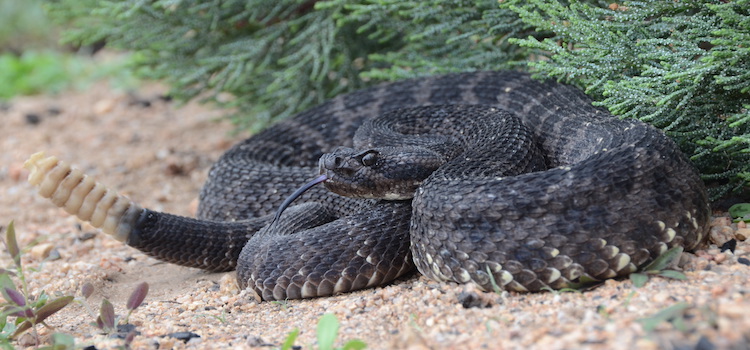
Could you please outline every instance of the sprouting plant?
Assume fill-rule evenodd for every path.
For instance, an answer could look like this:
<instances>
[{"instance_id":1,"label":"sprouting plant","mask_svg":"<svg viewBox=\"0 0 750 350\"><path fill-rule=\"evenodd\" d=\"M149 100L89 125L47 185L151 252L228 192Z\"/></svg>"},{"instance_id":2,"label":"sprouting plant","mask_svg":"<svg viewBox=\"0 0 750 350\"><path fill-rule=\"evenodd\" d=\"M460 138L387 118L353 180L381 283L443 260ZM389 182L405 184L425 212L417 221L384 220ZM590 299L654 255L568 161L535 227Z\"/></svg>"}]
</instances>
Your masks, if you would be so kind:
<instances>
[{"instance_id":1,"label":"sprouting plant","mask_svg":"<svg viewBox=\"0 0 750 350\"><path fill-rule=\"evenodd\" d=\"M486 266L486 271L489 277L491 286L492 286L493 291L497 294L501 294L503 290L496 282L494 276L491 272L489 266Z\"/></svg>"},{"instance_id":2,"label":"sprouting plant","mask_svg":"<svg viewBox=\"0 0 750 350\"><path fill-rule=\"evenodd\" d=\"M88 311L91 316L96 316L96 320L90 324L100 329L106 334L111 335L117 335L125 340L122 348L128 349L130 345L137 333L132 325L129 325L129 318L133 312L142 304L149 290L149 285L145 282L139 283L131 294L126 304L126 308L128 312L124 319L120 319L115 313L113 304L107 298L103 299L100 306L98 315L95 315L91 308L86 301L94 293L94 288L92 284L87 282L81 286L81 291L82 299L77 299Z\"/></svg>"},{"instance_id":3,"label":"sprouting plant","mask_svg":"<svg viewBox=\"0 0 750 350\"><path fill-rule=\"evenodd\" d=\"M647 332L655 330L657 326L663 322L669 322L677 329L684 332L686 328L684 321L685 312L691 306L684 302L679 302L675 304L659 311L655 314L649 317L637 320Z\"/></svg>"},{"instance_id":4,"label":"sprouting plant","mask_svg":"<svg viewBox=\"0 0 750 350\"><path fill-rule=\"evenodd\" d=\"M54 333L51 338L51 343L50 345L39 348L39 350L72 350L76 348L75 339L74 337L68 334L62 333Z\"/></svg>"},{"instance_id":5,"label":"sprouting plant","mask_svg":"<svg viewBox=\"0 0 750 350\"><path fill-rule=\"evenodd\" d=\"M550 287L542 287L541 290L544 290L549 292L555 295L559 295L563 293L576 293L581 294L582 292L581 290L574 288L569 288L553 289Z\"/></svg>"},{"instance_id":6,"label":"sprouting plant","mask_svg":"<svg viewBox=\"0 0 750 350\"><path fill-rule=\"evenodd\" d=\"M294 345L295 342L299 334L299 329L295 328L288 334L284 342L281 347L281 350L289 350L293 349Z\"/></svg>"},{"instance_id":7,"label":"sprouting plant","mask_svg":"<svg viewBox=\"0 0 750 350\"><path fill-rule=\"evenodd\" d=\"M334 343L338 335L339 327L339 322L334 314L324 314L319 320L317 328L317 333L318 345L320 350L334 350ZM366 344L360 340L354 340L347 341L341 349L346 350L366 349Z\"/></svg>"},{"instance_id":8,"label":"sprouting plant","mask_svg":"<svg viewBox=\"0 0 750 350\"><path fill-rule=\"evenodd\" d=\"M635 287L640 288L647 282L650 276L659 276L673 279L684 280L688 278L683 273L673 270L664 270L668 267L675 261L679 259L684 249L678 246L668 250L642 269L642 272L634 273L630 275L630 279Z\"/></svg>"},{"instance_id":9,"label":"sprouting plant","mask_svg":"<svg viewBox=\"0 0 750 350\"><path fill-rule=\"evenodd\" d=\"M195 318L209 317L213 318L217 320L222 324L226 324L228 322L227 319L227 314L225 310L222 310L221 314L220 315L202 314L196 315Z\"/></svg>"},{"instance_id":10,"label":"sprouting plant","mask_svg":"<svg viewBox=\"0 0 750 350\"><path fill-rule=\"evenodd\" d=\"M5 240L6 248L13 261L13 265L7 269L0 269L0 291L5 300L0 306L0 328L2 332L0 336L0 344L8 344L9 340L17 337L30 329L38 345L39 339L36 326L40 324L48 328L53 328L45 323L46 319L68 305L75 298L71 296L64 296L50 300L49 296L43 291L36 297L29 293L23 266L21 260L22 252L16 239L14 224L12 220L6 229ZM13 282L14 277L20 282L20 287ZM9 322L9 317L15 317L15 321Z\"/></svg>"},{"instance_id":11,"label":"sprouting plant","mask_svg":"<svg viewBox=\"0 0 750 350\"><path fill-rule=\"evenodd\" d=\"M338 334L340 323L334 314L325 314L318 320L317 331L317 341L319 350L359 350L367 348L367 344L360 340L351 340L346 342L342 348L335 348L334 344ZM292 349L300 330L295 328L294 330L290 332L281 347L282 350L288 350Z\"/></svg>"},{"instance_id":12,"label":"sprouting plant","mask_svg":"<svg viewBox=\"0 0 750 350\"><path fill-rule=\"evenodd\" d=\"M284 299L286 300L275 300L270 302L273 304L275 304L280 306L280 307L283 311L287 311L289 307L288 300L289 299Z\"/></svg>"},{"instance_id":13,"label":"sprouting plant","mask_svg":"<svg viewBox=\"0 0 750 350\"><path fill-rule=\"evenodd\" d=\"M129 323L129 318L134 310L135 311L143 302L148 293L149 287L148 282L143 282L136 286L136 287L129 297L126 306L128 312L124 319L121 320L115 313L113 304L108 300L106 298L102 300L99 312L95 322L93 325L109 334L118 333L118 325L125 325ZM89 284L85 284L82 288L82 293L86 299L93 291L93 287Z\"/></svg>"}]
</instances>

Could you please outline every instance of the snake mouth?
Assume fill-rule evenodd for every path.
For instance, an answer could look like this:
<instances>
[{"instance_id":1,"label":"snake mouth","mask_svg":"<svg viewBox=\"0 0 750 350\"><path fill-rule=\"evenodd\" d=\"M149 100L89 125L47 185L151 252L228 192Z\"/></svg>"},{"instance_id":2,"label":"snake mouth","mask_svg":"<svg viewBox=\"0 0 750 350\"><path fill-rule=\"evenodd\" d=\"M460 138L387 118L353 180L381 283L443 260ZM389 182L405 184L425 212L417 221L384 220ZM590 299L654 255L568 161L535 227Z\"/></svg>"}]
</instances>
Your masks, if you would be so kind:
<instances>
[{"instance_id":1,"label":"snake mouth","mask_svg":"<svg viewBox=\"0 0 750 350\"><path fill-rule=\"evenodd\" d=\"M279 219L281 215L291 203L308 190L314 186L325 181L329 179L329 178L326 174L322 174L313 180L309 182L302 186L284 200L277 211L271 223L272 226Z\"/></svg>"}]
</instances>

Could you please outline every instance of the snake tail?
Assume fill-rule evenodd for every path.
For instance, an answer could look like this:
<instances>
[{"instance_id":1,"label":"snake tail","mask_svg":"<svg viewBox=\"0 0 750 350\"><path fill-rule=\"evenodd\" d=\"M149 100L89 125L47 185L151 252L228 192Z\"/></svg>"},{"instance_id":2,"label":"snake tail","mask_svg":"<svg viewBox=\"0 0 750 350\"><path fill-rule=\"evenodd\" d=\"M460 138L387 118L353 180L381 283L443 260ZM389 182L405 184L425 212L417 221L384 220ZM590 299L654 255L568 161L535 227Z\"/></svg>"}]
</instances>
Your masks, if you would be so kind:
<instances>
[{"instance_id":1,"label":"snake tail","mask_svg":"<svg viewBox=\"0 0 750 350\"><path fill-rule=\"evenodd\" d=\"M127 242L134 226L144 209L139 205L128 198L106 187L83 173L80 169L75 168L54 156L45 157L45 152L39 152L34 154L24 163L24 167L30 171L28 182L38 187L41 196L49 199L60 208L112 236L119 241Z\"/></svg>"},{"instance_id":2,"label":"snake tail","mask_svg":"<svg viewBox=\"0 0 750 350\"><path fill-rule=\"evenodd\" d=\"M209 220L201 220L158 212L144 208L127 197L107 188L82 172L54 156L46 157L43 151L30 156L23 166L30 171L28 182L38 187L40 195L51 200L53 204L120 241L158 259L183 266L194 267L217 272L235 270L237 257L248 238L248 232L255 232L266 223L249 220L237 222L221 222ZM209 239L207 236L217 232L224 233Z\"/></svg>"}]
</instances>

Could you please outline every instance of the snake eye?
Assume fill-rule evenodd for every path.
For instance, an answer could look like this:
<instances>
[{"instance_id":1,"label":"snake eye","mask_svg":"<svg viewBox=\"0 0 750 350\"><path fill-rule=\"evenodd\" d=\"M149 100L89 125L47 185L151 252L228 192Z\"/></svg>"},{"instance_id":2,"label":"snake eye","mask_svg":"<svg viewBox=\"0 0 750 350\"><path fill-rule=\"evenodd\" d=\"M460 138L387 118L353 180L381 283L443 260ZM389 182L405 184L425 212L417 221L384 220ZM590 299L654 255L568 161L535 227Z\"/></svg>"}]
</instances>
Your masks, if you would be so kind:
<instances>
[{"instance_id":1,"label":"snake eye","mask_svg":"<svg viewBox=\"0 0 750 350\"><path fill-rule=\"evenodd\" d=\"M361 158L361 163L365 166L369 167L375 164L377 160L378 152L374 151L371 150L364 153Z\"/></svg>"}]
</instances>

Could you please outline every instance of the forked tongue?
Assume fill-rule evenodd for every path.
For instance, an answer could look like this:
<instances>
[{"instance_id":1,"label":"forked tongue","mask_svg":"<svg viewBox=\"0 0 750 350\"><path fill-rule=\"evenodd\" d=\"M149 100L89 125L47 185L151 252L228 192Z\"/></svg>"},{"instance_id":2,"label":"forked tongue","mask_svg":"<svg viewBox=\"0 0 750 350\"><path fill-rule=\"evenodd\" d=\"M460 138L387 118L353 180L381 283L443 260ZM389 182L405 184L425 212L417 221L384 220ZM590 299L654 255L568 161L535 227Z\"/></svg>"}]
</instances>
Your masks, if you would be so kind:
<instances>
[{"instance_id":1,"label":"forked tongue","mask_svg":"<svg viewBox=\"0 0 750 350\"><path fill-rule=\"evenodd\" d=\"M314 186L327 180L329 178L324 174L323 174L298 189L292 194L284 200L277 211L271 224L272 225L278 220L283 212L291 203L305 192Z\"/></svg>"}]
</instances>

